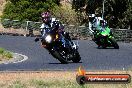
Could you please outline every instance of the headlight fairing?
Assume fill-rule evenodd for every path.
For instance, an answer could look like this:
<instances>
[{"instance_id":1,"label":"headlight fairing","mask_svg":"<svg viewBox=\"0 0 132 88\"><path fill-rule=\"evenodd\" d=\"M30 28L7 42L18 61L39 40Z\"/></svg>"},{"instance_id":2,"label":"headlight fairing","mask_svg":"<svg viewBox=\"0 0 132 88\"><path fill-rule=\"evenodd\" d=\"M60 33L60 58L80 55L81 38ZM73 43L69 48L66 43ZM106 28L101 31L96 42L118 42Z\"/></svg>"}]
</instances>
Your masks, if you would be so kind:
<instances>
[{"instance_id":1,"label":"headlight fairing","mask_svg":"<svg viewBox=\"0 0 132 88\"><path fill-rule=\"evenodd\" d=\"M52 39L51 35L47 35L45 38L45 41L49 43L53 40Z\"/></svg>"},{"instance_id":2,"label":"headlight fairing","mask_svg":"<svg viewBox=\"0 0 132 88\"><path fill-rule=\"evenodd\" d=\"M102 33L102 36L108 36L108 34L106 33Z\"/></svg>"}]
</instances>

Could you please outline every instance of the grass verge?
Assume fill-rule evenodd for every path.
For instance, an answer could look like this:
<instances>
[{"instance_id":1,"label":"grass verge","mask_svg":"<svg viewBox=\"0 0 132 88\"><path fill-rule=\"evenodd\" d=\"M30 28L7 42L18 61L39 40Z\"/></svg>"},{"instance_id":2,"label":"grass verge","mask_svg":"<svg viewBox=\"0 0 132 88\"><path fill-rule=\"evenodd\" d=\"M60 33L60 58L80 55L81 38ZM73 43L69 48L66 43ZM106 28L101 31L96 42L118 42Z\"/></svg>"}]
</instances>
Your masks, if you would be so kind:
<instances>
[{"instance_id":1,"label":"grass verge","mask_svg":"<svg viewBox=\"0 0 132 88\"><path fill-rule=\"evenodd\" d=\"M3 48L0 48L0 61L7 60L9 60L10 58L14 58L13 57L12 53L8 51Z\"/></svg>"},{"instance_id":2,"label":"grass verge","mask_svg":"<svg viewBox=\"0 0 132 88\"><path fill-rule=\"evenodd\" d=\"M31 72L0 72L0 87L3 88L132 88L132 83L126 84L86 84L83 86L79 86L81 85L77 84L76 80L76 76L77 72L73 71L45 71L37 72L33 72L29 71ZM87 72L90 74L97 74L95 73L102 74L127 74L125 73L132 75L132 71L97 71L99 72L92 71Z\"/></svg>"}]
</instances>

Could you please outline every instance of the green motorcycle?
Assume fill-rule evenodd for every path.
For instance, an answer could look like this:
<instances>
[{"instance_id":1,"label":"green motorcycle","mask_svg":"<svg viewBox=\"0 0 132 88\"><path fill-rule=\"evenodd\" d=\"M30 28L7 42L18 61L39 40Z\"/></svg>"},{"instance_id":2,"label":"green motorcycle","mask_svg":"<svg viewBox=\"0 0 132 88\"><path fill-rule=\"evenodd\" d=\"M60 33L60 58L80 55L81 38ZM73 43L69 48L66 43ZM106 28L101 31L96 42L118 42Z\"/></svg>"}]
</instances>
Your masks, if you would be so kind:
<instances>
[{"instance_id":1,"label":"green motorcycle","mask_svg":"<svg viewBox=\"0 0 132 88\"><path fill-rule=\"evenodd\" d=\"M96 30L93 32L94 36L93 40L98 46L98 48L103 48L110 47L114 47L115 49L119 49L119 46L116 41L115 38L114 38L112 33L109 27L105 27L105 30L101 31L100 30ZM101 26L97 27L100 28L101 28Z\"/></svg>"}]
</instances>

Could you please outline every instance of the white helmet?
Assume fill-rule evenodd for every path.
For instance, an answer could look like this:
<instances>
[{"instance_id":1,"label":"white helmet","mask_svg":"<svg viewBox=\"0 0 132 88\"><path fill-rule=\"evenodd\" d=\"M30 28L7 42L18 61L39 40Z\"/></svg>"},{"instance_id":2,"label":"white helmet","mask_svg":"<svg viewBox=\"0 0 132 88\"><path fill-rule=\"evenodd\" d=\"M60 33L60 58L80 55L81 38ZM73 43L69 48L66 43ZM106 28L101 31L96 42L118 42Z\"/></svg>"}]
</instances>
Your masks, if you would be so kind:
<instances>
[{"instance_id":1,"label":"white helmet","mask_svg":"<svg viewBox=\"0 0 132 88\"><path fill-rule=\"evenodd\" d=\"M95 18L95 14L90 14L89 17L89 21L92 22L93 22L93 21Z\"/></svg>"},{"instance_id":2,"label":"white helmet","mask_svg":"<svg viewBox=\"0 0 132 88\"><path fill-rule=\"evenodd\" d=\"M89 17L95 17L95 14L90 14Z\"/></svg>"}]
</instances>

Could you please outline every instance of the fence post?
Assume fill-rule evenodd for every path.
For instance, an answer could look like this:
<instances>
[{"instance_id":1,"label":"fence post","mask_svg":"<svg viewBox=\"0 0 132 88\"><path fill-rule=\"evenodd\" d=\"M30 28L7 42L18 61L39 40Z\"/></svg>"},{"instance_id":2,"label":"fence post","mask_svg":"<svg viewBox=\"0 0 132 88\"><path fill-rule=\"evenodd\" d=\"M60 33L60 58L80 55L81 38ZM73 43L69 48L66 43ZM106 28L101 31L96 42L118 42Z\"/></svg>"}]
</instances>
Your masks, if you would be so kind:
<instances>
[{"instance_id":1,"label":"fence post","mask_svg":"<svg viewBox=\"0 0 132 88\"><path fill-rule=\"evenodd\" d=\"M33 34L33 30L30 28L29 27L29 22L33 22L31 21L26 21L27 23L26 27L26 31L28 31L28 35L31 36L35 35Z\"/></svg>"}]
</instances>

